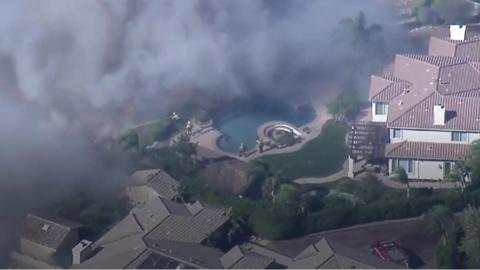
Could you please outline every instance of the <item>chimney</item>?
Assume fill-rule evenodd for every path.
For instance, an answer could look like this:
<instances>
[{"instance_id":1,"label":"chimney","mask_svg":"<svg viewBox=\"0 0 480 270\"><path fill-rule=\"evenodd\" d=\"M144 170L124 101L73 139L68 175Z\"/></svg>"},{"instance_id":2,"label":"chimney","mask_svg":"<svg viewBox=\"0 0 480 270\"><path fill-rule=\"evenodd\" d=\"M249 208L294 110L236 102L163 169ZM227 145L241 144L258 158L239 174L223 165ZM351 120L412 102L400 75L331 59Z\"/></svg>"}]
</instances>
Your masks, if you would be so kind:
<instances>
[{"instance_id":1,"label":"chimney","mask_svg":"<svg viewBox=\"0 0 480 270\"><path fill-rule=\"evenodd\" d=\"M446 112L445 107L439 104L438 105L434 105L434 125L443 125L445 124L445 120Z\"/></svg>"},{"instance_id":2,"label":"chimney","mask_svg":"<svg viewBox=\"0 0 480 270\"><path fill-rule=\"evenodd\" d=\"M450 25L450 38L451 40L464 41L466 37L466 25Z\"/></svg>"},{"instance_id":3,"label":"chimney","mask_svg":"<svg viewBox=\"0 0 480 270\"><path fill-rule=\"evenodd\" d=\"M93 251L92 242L87 240L81 240L72 250L72 265L76 265L81 263L90 257L93 253Z\"/></svg>"}]
</instances>

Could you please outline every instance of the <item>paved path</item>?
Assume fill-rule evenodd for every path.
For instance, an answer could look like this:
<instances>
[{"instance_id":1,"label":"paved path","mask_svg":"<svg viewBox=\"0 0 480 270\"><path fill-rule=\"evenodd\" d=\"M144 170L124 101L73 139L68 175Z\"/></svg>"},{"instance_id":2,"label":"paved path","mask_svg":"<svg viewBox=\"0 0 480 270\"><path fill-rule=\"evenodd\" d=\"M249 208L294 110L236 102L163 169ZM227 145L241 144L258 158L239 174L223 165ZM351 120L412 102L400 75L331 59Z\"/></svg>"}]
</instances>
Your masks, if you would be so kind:
<instances>
[{"instance_id":1,"label":"paved path","mask_svg":"<svg viewBox=\"0 0 480 270\"><path fill-rule=\"evenodd\" d=\"M299 178L293 181L297 184L303 185L314 184L322 184L330 182L333 182L342 178L343 178L347 177L348 171L348 160L346 160L343 165L341 169L335 173L328 176L322 177L307 177Z\"/></svg>"},{"instance_id":2,"label":"paved path","mask_svg":"<svg viewBox=\"0 0 480 270\"><path fill-rule=\"evenodd\" d=\"M300 185L323 184L336 181L347 176L348 165L348 161L346 161L343 166L342 170L338 171L338 172L329 176L323 177L317 177L299 178L293 181ZM461 188L460 183L456 182L450 182L440 181L436 182L432 181L410 181L409 184L411 189L422 188L442 189L446 189ZM390 179L389 176L383 175L376 175L379 181L386 186L391 188L398 189L405 189L407 188L406 184L399 183ZM361 181L362 176L366 173L362 173L352 180Z\"/></svg>"}]
</instances>

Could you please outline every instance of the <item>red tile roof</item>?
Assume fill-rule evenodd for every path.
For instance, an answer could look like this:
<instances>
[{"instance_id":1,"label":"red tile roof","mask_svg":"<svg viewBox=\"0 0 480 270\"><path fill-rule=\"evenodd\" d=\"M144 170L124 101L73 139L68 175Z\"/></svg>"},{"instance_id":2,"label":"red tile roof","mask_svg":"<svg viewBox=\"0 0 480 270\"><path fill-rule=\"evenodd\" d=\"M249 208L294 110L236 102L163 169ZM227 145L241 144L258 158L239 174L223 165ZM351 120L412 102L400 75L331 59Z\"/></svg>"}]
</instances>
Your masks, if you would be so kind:
<instances>
[{"instance_id":1,"label":"red tile roof","mask_svg":"<svg viewBox=\"0 0 480 270\"><path fill-rule=\"evenodd\" d=\"M409 109L404 111L401 115L396 118L390 118L389 114L388 127L405 128L430 129L437 129L480 132L480 100L476 98L449 96L442 96L437 93L433 93ZM433 106L439 104L444 106L446 110L446 114L445 125L434 125L434 119Z\"/></svg>"},{"instance_id":2,"label":"red tile roof","mask_svg":"<svg viewBox=\"0 0 480 270\"><path fill-rule=\"evenodd\" d=\"M448 95L464 91L467 91L480 88L480 83L479 62L468 62L457 65L441 67L440 71L439 76L437 84L437 91L441 94Z\"/></svg>"},{"instance_id":3,"label":"red tile roof","mask_svg":"<svg viewBox=\"0 0 480 270\"><path fill-rule=\"evenodd\" d=\"M395 59L395 67L394 76L372 76L370 90L370 101L389 102L389 110L386 123L390 127L426 129L439 129L480 132L480 58L437 55L426 55L410 54L408 55L397 55ZM439 104L445 106L447 111L446 124L441 126L433 126L433 106ZM480 37L471 31L466 41L461 44L479 43L470 51L466 51L467 56L471 54L480 56L480 41L477 42ZM448 34L448 29L440 27L437 33L440 38L435 39L442 44L446 44L442 38L442 34ZM438 49L450 50L446 46ZM475 53L478 48L479 54Z\"/></svg>"},{"instance_id":4,"label":"red tile roof","mask_svg":"<svg viewBox=\"0 0 480 270\"><path fill-rule=\"evenodd\" d=\"M477 59L473 59L465 57L461 57L443 56L435 55L413 54L407 54L403 56L405 56L409 58L430 64L436 66L440 67L452 65L456 65L464 63L467 63Z\"/></svg>"},{"instance_id":5,"label":"red tile roof","mask_svg":"<svg viewBox=\"0 0 480 270\"><path fill-rule=\"evenodd\" d=\"M398 158L432 160L446 160L453 161L464 160L467 158L469 151L469 144L460 144L438 143L416 142L403 141L399 143L390 144L386 146L385 153L386 157L391 158Z\"/></svg>"},{"instance_id":6,"label":"red tile roof","mask_svg":"<svg viewBox=\"0 0 480 270\"><path fill-rule=\"evenodd\" d=\"M399 95L408 90L408 89L412 84L407 81L399 79L393 76L371 76L371 83L370 100L378 102L390 102L394 98Z\"/></svg>"}]
</instances>

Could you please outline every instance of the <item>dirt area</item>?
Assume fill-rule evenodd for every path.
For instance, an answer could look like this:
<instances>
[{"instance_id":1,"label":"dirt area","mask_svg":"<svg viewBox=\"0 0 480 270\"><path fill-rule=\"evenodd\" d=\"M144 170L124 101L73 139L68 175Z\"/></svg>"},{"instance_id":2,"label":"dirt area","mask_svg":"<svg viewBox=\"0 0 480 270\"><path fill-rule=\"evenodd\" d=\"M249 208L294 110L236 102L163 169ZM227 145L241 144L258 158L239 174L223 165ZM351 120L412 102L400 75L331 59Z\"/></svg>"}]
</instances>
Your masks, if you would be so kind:
<instances>
[{"instance_id":1,"label":"dirt area","mask_svg":"<svg viewBox=\"0 0 480 270\"><path fill-rule=\"evenodd\" d=\"M243 193L250 185L252 180L248 175L247 170L248 165L245 162L233 159L227 159L225 160L211 163L203 170L201 174L205 177L207 185L211 187L214 190L222 194L235 195Z\"/></svg>"},{"instance_id":2,"label":"dirt area","mask_svg":"<svg viewBox=\"0 0 480 270\"><path fill-rule=\"evenodd\" d=\"M394 221L379 222L319 233L291 240L273 241L268 244L268 247L290 256L295 256L309 244L317 242L323 237L350 247L360 249L369 252L371 243L375 240L391 240L396 242L410 253L418 267L423 268L433 268L433 258L436 247L440 239L440 235L431 233L428 220L420 218L410 219Z\"/></svg>"}]
</instances>

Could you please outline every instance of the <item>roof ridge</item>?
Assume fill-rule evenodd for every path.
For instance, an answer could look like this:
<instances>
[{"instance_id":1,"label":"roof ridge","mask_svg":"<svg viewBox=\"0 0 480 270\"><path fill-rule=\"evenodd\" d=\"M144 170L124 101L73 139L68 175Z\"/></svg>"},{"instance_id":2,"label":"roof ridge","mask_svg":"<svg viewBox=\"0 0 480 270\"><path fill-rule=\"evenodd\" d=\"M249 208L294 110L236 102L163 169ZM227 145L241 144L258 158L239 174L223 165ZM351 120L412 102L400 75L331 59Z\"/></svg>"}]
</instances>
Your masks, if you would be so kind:
<instances>
[{"instance_id":1,"label":"roof ridge","mask_svg":"<svg viewBox=\"0 0 480 270\"><path fill-rule=\"evenodd\" d=\"M474 65L471 64L475 63L480 64L478 61L470 61L469 60L468 65L478 73L480 74L480 70L479 68L474 66Z\"/></svg>"},{"instance_id":2,"label":"roof ridge","mask_svg":"<svg viewBox=\"0 0 480 270\"><path fill-rule=\"evenodd\" d=\"M65 224L60 223L52 219L48 219L37 215L31 214L27 214L42 220L44 222L53 223L53 224L61 227L70 231L72 228L69 226L68 226ZM53 216L52 218L54 218Z\"/></svg>"},{"instance_id":3,"label":"roof ridge","mask_svg":"<svg viewBox=\"0 0 480 270\"><path fill-rule=\"evenodd\" d=\"M398 120L401 117L412 110L421 103L423 103L426 99L430 97L436 93L436 90L433 91L433 92L422 99L418 102L413 105L404 112L402 113L394 119L390 121L389 122L387 117L387 126L388 128L388 123L391 123Z\"/></svg>"}]
</instances>

